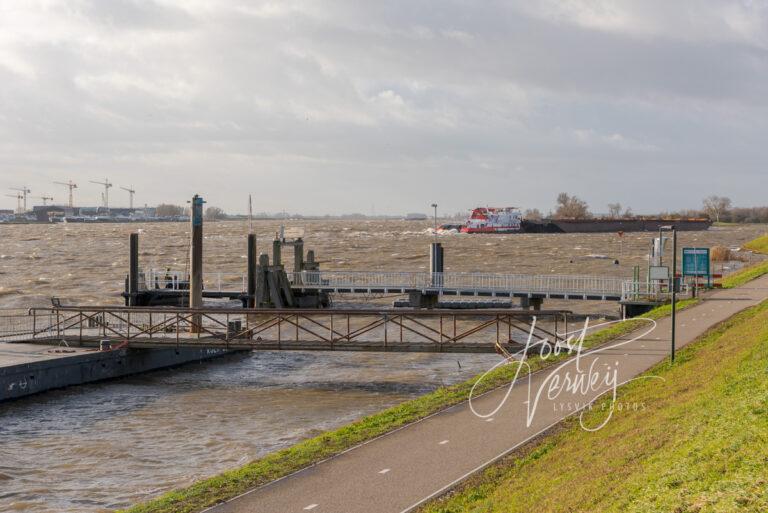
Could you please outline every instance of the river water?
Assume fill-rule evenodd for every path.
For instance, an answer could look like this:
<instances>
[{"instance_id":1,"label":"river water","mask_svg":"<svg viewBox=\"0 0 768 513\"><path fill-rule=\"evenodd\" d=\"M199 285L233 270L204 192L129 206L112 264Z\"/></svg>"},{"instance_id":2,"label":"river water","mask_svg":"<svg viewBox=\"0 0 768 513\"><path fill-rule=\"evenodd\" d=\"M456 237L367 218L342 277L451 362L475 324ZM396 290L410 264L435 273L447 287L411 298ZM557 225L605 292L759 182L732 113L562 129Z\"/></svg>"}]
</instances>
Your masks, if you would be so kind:
<instances>
[{"instance_id":1,"label":"river water","mask_svg":"<svg viewBox=\"0 0 768 513\"><path fill-rule=\"evenodd\" d=\"M0 511L55 512L101 512L123 507L239 465L301 439L483 371L498 361L495 355L258 352L108 382L60 390L0 405ZM0 307L15 308L49 304L49 297L56 295L71 303L119 303L127 264L128 232L140 230L142 267L185 269L189 228L185 224L101 225L60 225L0 226ZM620 237L616 234L540 234L495 236L441 235L446 250L446 271L631 275L632 265L645 265L652 233L630 233ZM370 270L424 270L428 268L427 246L433 240L428 223L389 221L307 221L287 223L304 229L306 247L315 249L323 269ZM207 223L205 259L207 269L241 275L245 265L245 222ZM766 225L746 225L680 234L680 245L723 245L735 248L766 231ZM615 313L615 304L570 302L567 308L590 313ZM268 243L278 228L278 222L256 222L260 241Z\"/></svg>"}]
</instances>

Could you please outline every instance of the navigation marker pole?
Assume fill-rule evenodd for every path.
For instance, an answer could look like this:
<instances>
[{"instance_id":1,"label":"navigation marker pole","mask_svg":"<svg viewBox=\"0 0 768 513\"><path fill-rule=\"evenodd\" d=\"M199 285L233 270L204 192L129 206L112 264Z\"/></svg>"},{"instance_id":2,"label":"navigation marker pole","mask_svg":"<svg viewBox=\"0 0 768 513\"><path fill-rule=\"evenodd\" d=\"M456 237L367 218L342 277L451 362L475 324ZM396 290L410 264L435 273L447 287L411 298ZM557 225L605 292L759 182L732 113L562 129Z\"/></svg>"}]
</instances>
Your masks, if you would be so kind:
<instances>
[{"instance_id":1,"label":"navigation marker pole","mask_svg":"<svg viewBox=\"0 0 768 513\"><path fill-rule=\"evenodd\" d=\"M434 203L430 205L434 210L434 235L437 242L437 234L438 236L437 229L438 228L437 221L437 210L438 204Z\"/></svg>"}]
</instances>

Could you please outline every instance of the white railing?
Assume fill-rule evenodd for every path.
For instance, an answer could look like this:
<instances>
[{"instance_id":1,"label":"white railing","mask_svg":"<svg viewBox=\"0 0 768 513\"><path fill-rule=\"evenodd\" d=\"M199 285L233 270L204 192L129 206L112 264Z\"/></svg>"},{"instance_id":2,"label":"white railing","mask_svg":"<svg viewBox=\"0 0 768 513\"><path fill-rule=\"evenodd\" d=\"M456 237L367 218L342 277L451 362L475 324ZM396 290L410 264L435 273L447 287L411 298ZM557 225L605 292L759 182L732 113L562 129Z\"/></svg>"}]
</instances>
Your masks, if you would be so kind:
<instances>
[{"instance_id":1,"label":"white railing","mask_svg":"<svg viewBox=\"0 0 768 513\"><path fill-rule=\"evenodd\" d=\"M139 282L139 286L140 290L160 289L179 290L189 290L189 273L184 271L169 271L152 269L140 273ZM208 291L238 291L243 292L247 291L247 275L236 273L228 273L216 272L214 273L204 273L203 277L204 289Z\"/></svg>"},{"instance_id":2,"label":"white railing","mask_svg":"<svg viewBox=\"0 0 768 513\"><path fill-rule=\"evenodd\" d=\"M286 273L294 286L309 289L331 288L336 289L361 289L380 288L418 290L429 289L439 289L490 292L507 292L541 294L559 294L609 296L619 296L623 299L640 298L668 298L669 293L667 284L636 282L620 278L585 275L541 275L469 273L389 272L345 271L305 271ZM152 270L142 272L140 279L140 289L153 289L187 290L189 286L189 276L186 271ZM204 290L215 291L247 291L247 275L236 273L204 273ZM687 292L686 286L682 285L681 295Z\"/></svg>"},{"instance_id":3,"label":"white railing","mask_svg":"<svg viewBox=\"0 0 768 513\"><path fill-rule=\"evenodd\" d=\"M623 301L628 301L632 300L639 301L668 301L671 297L671 290L667 281L635 282L629 280L623 283L621 296ZM678 295L685 298L689 292L689 287L687 283L680 283L678 289Z\"/></svg>"},{"instance_id":4,"label":"white railing","mask_svg":"<svg viewBox=\"0 0 768 513\"><path fill-rule=\"evenodd\" d=\"M625 279L593 276L557 275L531 275L468 273L391 272L319 271L304 271L300 273L289 273L289 278L294 285L306 288L385 288L470 290L496 292L553 293L600 295L620 295Z\"/></svg>"}]
</instances>

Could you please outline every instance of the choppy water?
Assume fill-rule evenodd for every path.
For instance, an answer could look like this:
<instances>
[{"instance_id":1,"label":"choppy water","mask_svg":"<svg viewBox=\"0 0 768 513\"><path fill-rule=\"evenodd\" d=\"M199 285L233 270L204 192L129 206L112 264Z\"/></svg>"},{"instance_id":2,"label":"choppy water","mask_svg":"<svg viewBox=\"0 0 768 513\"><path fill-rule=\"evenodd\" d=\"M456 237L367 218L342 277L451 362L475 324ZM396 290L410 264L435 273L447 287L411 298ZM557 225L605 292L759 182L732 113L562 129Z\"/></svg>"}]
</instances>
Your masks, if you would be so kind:
<instances>
[{"instance_id":1,"label":"choppy water","mask_svg":"<svg viewBox=\"0 0 768 513\"><path fill-rule=\"evenodd\" d=\"M133 231L141 232L140 255L142 267L185 269L188 256L188 225L184 223L141 224L0 225L0 307L48 306L50 296L59 296L68 302L99 304L120 303L128 266L128 234ZM594 274L631 277L633 265L647 266L647 254L653 233L628 233L621 237L614 233L596 234L445 235L439 238L445 245L445 271L468 271L536 274ZM304 229L306 249L314 249L323 269L421 271L428 269L428 244L435 239L429 233L430 223L395 221L359 221L314 220L285 222L288 226ZM222 272L236 277L245 273L247 222L221 222L205 224L205 273ZM721 245L735 247L766 232L766 225L743 225L698 232L679 233L680 245ZM261 249L268 250L279 227L279 222L259 221L255 223ZM292 259L288 249L283 259L290 266ZM239 285L241 278L232 278ZM620 265L612 264L618 258Z\"/></svg>"},{"instance_id":2,"label":"choppy water","mask_svg":"<svg viewBox=\"0 0 768 513\"><path fill-rule=\"evenodd\" d=\"M103 383L70 388L0 405L0 511L55 512L98 512L125 506L241 464L301 439L485 370L498 360L492 355L263 352ZM67 225L0 226L0 307L24 307L47 304L53 294L75 303L119 303L126 269L128 232L141 229L142 266L184 268L187 255L187 226L183 224L103 225ZM522 235L490 236L451 235L440 237L446 249L446 270L530 273L599 274L630 277L633 265L644 265L652 234L636 233L619 238L616 234ZM426 223L383 221L308 221L288 224L305 228L306 247L315 249L324 269L424 270L428 267L427 248L432 239ZM206 225L206 269L240 274L244 271L246 223L210 223ZM751 225L680 234L680 245L722 245L736 247L766 231L766 225ZM571 302L567 307L579 311L615 311L615 304ZM257 226L261 242L270 240L279 224L260 221Z\"/></svg>"},{"instance_id":3,"label":"choppy water","mask_svg":"<svg viewBox=\"0 0 768 513\"><path fill-rule=\"evenodd\" d=\"M97 512L123 507L239 465L304 438L427 392L442 384L459 381L489 367L498 360L495 355L430 355L406 354L271 352L228 357L222 360L97 384L56 391L10 403L0 404L0 511L51 512Z\"/></svg>"}]
</instances>

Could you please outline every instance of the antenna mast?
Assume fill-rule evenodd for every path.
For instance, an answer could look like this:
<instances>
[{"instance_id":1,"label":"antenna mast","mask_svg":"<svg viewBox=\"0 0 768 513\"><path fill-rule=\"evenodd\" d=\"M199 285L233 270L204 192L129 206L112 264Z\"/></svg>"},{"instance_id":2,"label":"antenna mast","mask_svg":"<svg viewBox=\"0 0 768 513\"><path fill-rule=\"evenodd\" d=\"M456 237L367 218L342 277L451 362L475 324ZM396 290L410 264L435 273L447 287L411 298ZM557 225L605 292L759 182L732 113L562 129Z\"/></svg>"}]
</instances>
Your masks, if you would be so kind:
<instances>
[{"instance_id":1,"label":"antenna mast","mask_svg":"<svg viewBox=\"0 0 768 513\"><path fill-rule=\"evenodd\" d=\"M253 220L252 201L252 197L249 193L248 201L248 205L249 227L249 233L253 233Z\"/></svg>"}]
</instances>

